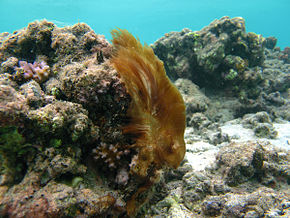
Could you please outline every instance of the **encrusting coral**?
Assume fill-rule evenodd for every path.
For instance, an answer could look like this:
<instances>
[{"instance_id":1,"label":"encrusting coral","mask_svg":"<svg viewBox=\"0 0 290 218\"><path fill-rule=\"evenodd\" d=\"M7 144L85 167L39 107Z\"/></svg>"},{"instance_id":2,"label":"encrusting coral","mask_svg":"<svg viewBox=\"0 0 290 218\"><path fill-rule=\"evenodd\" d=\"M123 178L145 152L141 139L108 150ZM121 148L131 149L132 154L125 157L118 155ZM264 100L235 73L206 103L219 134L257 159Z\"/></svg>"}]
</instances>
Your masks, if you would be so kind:
<instances>
[{"instance_id":1,"label":"encrusting coral","mask_svg":"<svg viewBox=\"0 0 290 218\"><path fill-rule=\"evenodd\" d=\"M113 41L115 52L111 61L125 85L128 92L132 99L131 104L128 110L129 124L123 128L123 133L131 136L135 138L135 142L132 146L136 149L137 153L133 158L130 167L130 173L147 181L144 186L140 187L127 204L127 211L129 215L132 215L137 207L135 199L152 185L158 176L158 170L165 166L177 168L183 159L185 154L185 144L184 140L185 122L185 106L181 95L177 89L170 81L167 76L162 62L155 55L152 49L148 45L143 46L137 39L126 30L112 30Z\"/></svg>"}]
</instances>

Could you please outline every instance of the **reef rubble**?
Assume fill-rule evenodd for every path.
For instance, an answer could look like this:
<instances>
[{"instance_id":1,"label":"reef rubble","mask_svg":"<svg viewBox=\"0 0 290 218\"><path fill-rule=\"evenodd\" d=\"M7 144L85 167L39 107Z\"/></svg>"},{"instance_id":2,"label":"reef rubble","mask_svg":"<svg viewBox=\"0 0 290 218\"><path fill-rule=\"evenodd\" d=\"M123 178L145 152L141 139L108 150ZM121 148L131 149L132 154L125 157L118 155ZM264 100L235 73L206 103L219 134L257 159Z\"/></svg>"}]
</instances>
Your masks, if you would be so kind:
<instances>
[{"instance_id":1,"label":"reef rubble","mask_svg":"<svg viewBox=\"0 0 290 218\"><path fill-rule=\"evenodd\" d=\"M158 170L149 187L144 184L144 180L133 174L130 168L134 166L134 158L138 152L133 145L135 140L121 131L128 122L127 112L132 100L118 74L110 62L114 53L112 45L101 35L96 34L88 25L81 23L61 28L46 20L30 23L27 27L12 34L4 33L0 35L0 216L7 217L128 217L127 204L133 198L138 206L135 217L290 217L289 169L290 119L290 76L289 47L282 50L276 46L277 39L246 32L244 19L224 17L213 22L199 31L184 30L168 33L151 45L155 53L163 62L168 76L179 90L186 105L186 128L185 132L186 154L178 169L163 168ZM152 174L154 167L150 166L145 173Z\"/></svg>"}]
</instances>

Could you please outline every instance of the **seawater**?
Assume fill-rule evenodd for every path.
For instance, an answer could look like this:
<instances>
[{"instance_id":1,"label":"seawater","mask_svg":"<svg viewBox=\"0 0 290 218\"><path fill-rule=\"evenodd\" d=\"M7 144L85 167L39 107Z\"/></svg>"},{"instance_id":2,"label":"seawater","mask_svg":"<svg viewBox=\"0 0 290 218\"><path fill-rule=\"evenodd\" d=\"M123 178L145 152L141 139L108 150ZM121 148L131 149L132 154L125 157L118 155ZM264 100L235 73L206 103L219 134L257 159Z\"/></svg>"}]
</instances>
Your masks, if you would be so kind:
<instances>
[{"instance_id":1,"label":"seawater","mask_svg":"<svg viewBox=\"0 0 290 218\"><path fill-rule=\"evenodd\" d=\"M265 37L274 36L279 39L277 45L283 48L290 45L290 29L289 25L290 17L290 0L193 0L147 0L145 1L131 0L32 0L0 0L0 32L12 32L27 26L28 23L37 20L46 19L54 22L59 26L72 25L78 22L84 22L90 25L95 32L104 35L110 40L110 31L116 27L127 29L146 43L150 44L170 31L179 31L185 27L195 30L199 30L214 20L226 16L235 17L239 16L246 19L246 31L261 34Z\"/></svg>"}]
</instances>

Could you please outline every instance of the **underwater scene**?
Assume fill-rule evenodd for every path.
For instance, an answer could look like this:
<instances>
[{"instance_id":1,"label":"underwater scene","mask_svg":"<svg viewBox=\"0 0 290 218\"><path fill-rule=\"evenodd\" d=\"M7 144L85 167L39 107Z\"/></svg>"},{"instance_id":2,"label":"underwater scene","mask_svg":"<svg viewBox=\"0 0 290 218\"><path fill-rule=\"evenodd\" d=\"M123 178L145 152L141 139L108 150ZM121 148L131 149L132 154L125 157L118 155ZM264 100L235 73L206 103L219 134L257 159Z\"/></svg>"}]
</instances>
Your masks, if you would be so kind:
<instances>
[{"instance_id":1,"label":"underwater scene","mask_svg":"<svg viewBox=\"0 0 290 218\"><path fill-rule=\"evenodd\" d=\"M208 218L212 217L229 218L290 217L290 152L290 40L288 27L290 2L283 0L231 1L227 0L179 1L149 0L145 2L106 0L60 1L42 0L12 1L2 0L0 6L0 217L29 218L83 218L87 217L120 218L132 217L149 218Z\"/></svg>"}]
</instances>

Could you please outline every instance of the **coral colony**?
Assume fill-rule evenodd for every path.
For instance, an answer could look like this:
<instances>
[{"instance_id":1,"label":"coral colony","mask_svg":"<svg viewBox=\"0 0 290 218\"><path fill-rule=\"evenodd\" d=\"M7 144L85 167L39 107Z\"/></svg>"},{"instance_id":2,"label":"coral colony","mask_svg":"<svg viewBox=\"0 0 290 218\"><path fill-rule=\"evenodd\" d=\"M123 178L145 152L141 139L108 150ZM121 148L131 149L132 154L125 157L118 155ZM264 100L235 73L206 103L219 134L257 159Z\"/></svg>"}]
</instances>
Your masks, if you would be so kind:
<instances>
[{"instance_id":1,"label":"coral colony","mask_svg":"<svg viewBox=\"0 0 290 218\"><path fill-rule=\"evenodd\" d=\"M16 73L18 76L19 74L26 80L34 79L38 82L41 82L47 79L50 73L50 68L47 64L46 62L42 61L40 63L36 62L32 63L29 63L25 61L19 61L19 66L21 67L15 67Z\"/></svg>"}]
</instances>

